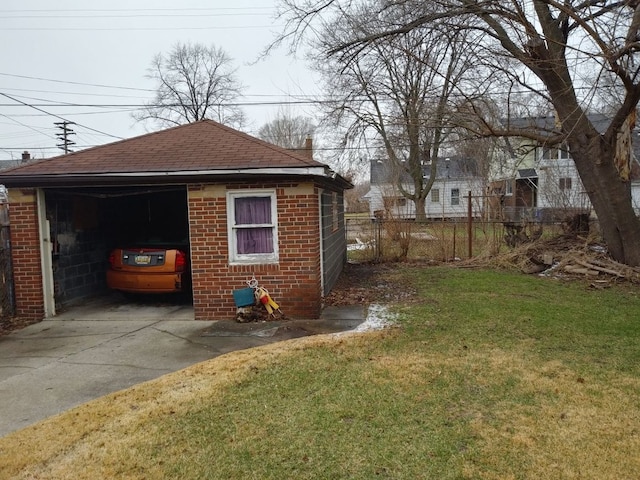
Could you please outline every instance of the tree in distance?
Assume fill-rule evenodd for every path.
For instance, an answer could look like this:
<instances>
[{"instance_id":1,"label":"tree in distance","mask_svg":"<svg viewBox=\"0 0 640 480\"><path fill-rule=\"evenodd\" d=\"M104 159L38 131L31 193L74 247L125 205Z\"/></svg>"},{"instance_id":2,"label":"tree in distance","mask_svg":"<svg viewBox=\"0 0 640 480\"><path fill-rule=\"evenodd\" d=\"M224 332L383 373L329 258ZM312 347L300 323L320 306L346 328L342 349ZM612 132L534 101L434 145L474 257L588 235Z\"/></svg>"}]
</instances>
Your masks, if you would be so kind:
<instances>
[{"instance_id":1,"label":"tree in distance","mask_svg":"<svg viewBox=\"0 0 640 480\"><path fill-rule=\"evenodd\" d=\"M162 127L176 126L205 119L210 119L232 127L241 127L244 122L244 114L238 104L234 104L244 89L236 77L236 70L233 66L231 57L222 49L213 45L207 46L200 44L186 44L176 43L169 53L156 55L152 61L146 77L156 82L156 91L154 99L146 103L144 107L133 114L134 119L143 122L150 121Z\"/></svg>"},{"instance_id":2,"label":"tree in distance","mask_svg":"<svg viewBox=\"0 0 640 480\"><path fill-rule=\"evenodd\" d=\"M292 116L291 114L280 112L276 118L264 124L258 131L258 138L287 149L301 149L305 147L306 138L312 138L316 130L316 126L310 118L302 116Z\"/></svg>"}]
</instances>

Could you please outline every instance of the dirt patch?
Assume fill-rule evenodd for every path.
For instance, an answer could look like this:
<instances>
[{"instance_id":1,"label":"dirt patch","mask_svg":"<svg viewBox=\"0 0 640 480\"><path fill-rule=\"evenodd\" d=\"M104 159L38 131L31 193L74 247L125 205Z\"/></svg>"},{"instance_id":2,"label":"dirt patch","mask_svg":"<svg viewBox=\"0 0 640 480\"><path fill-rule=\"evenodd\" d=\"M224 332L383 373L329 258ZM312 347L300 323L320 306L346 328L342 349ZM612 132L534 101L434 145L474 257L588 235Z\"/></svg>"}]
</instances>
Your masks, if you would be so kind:
<instances>
[{"instance_id":1,"label":"dirt patch","mask_svg":"<svg viewBox=\"0 0 640 480\"><path fill-rule=\"evenodd\" d=\"M324 300L324 304L330 306L372 304L373 303L386 304L410 301L415 296L416 290L409 280L401 276L401 271L406 265L399 263L386 264L378 263L349 263L345 267L338 281L330 293Z\"/></svg>"},{"instance_id":2,"label":"dirt patch","mask_svg":"<svg viewBox=\"0 0 640 480\"><path fill-rule=\"evenodd\" d=\"M40 321L30 319L30 320L18 318L0 318L0 336L6 335L16 330L19 330L34 323L38 323Z\"/></svg>"}]
</instances>

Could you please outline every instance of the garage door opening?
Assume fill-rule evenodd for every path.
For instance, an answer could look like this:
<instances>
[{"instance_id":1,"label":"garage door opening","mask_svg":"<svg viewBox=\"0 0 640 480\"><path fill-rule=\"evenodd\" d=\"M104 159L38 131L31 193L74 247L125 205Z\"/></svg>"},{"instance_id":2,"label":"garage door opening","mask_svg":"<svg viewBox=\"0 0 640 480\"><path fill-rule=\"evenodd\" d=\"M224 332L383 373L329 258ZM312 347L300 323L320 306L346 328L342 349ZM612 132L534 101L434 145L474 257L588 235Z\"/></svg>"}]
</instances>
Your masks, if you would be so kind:
<instances>
[{"instance_id":1,"label":"garage door opening","mask_svg":"<svg viewBox=\"0 0 640 480\"><path fill-rule=\"evenodd\" d=\"M147 187L67 189L45 190L46 214L50 230L56 311L99 296L112 296L122 302L170 303L183 304L192 302L190 279L188 214L186 190L184 186L172 187ZM145 285L153 286L164 267L181 270L168 281L175 287L172 292L150 289L144 294ZM120 269L118 282L108 282L109 271L115 270L112 266ZM109 289L109 283L113 285L119 289Z\"/></svg>"}]
</instances>

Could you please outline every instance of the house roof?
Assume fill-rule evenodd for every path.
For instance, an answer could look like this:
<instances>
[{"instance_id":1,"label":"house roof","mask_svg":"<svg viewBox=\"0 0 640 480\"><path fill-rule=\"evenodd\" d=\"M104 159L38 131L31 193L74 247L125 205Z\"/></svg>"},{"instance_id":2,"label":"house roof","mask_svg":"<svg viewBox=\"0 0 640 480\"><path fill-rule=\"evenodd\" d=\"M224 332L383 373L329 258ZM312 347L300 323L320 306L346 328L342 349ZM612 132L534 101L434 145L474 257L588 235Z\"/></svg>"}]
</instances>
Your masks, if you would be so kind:
<instances>
[{"instance_id":1,"label":"house roof","mask_svg":"<svg viewBox=\"0 0 640 480\"><path fill-rule=\"evenodd\" d=\"M470 159L457 156L452 157L438 158L436 168L436 180L453 179L463 179L477 176L477 165ZM370 171L370 184L384 184L393 183L396 176L393 167L388 163L381 161L372 160ZM431 163L422 165L423 178L429 178L431 174ZM410 182L411 178L407 172L401 172L401 177L404 182Z\"/></svg>"},{"instance_id":2,"label":"house roof","mask_svg":"<svg viewBox=\"0 0 640 480\"><path fill-rule=\"evenodd\" d=\"M533 129L542 134L552 135L554 132L558 133L558 127L557 120L553 115L528 117L518 117L501 120L506 127L510 127L519 130ZM598 133L603 134L610 125L612 118L606 115L597 113L588 114L588 118ZM632 130L633 149L633 153L636 158L640 160L640 131L636 129Z\"/></svg>"},{"instance_id":3,"label":"house roof","mask_svg":"<svg viewBox=\"0 0 640 480\"><path fill-rule=\"evenodd\" d=\"M512 117L503 119L502 122L505 126L520 129L528 129L532 128L540 132L547 132L551 133L558 130L558 122L555 116L551 115L546 116L524 117ZM589 114L588 118L599 133L604 133L611 122L611 118L603 114Z\"/></svg>"},{"instance_id":4,"label":"house roof","mask_svg":"<svg viewBox=\"0 0 640 480\"><path fill-rule=\"evenodd\" d=\"M144 178L148 180L189 179L206 176L279 175L306 175L327 177L334 180L338 177L324 164L311 159L309 155L285 149L261 140L211 120L204 120L168 129L15 167L0 173L0 182L8 186L27 186L31 180L33 186L52 183L67 184L75 179L100 183L101 178L124 181Z\"/></svg>"}]
</instances>

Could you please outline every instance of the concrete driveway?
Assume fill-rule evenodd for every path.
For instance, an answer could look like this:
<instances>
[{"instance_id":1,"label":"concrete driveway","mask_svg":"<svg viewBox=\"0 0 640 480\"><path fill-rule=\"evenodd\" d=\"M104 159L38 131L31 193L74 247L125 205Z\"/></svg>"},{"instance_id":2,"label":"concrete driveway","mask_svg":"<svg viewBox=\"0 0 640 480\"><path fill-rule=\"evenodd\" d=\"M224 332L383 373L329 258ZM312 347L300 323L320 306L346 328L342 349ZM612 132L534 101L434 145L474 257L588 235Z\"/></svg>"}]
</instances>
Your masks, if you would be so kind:
<instances>
[{"instance_id":1,"label":"concrete driveway","mask_svg":"<svg viewBox=\"0 0 640 480\"><path fill-rule=\"evenodd\" d=\"M321 320L240 324L233 321L212 322L195 321L192 307L188 305L98 304L75 308L52 319L35 324L0 338L0 437L88 401L235 350L250 348L298 336L353 329L365 320L363 306L325 309Z\"/></svg>"}]
</instances>

